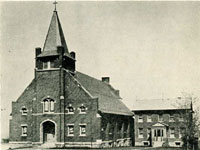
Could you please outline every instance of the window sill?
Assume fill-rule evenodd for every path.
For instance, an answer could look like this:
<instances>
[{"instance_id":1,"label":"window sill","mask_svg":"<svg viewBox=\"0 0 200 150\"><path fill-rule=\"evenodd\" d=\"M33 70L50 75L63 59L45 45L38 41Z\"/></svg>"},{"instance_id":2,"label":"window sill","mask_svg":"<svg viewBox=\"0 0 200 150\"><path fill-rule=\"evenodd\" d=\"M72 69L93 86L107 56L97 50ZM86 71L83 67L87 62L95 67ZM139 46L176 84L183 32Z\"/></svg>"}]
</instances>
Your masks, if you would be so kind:
<instances>
[{"instance_id":1,"label":"window sill","mask_svg":"<svg viewBox=\"0 0 200 150\"><path fill-rule=\"evenodd\" d=\"M86 112L81 112L78 114L86 114Z\"/></svg>"},{"instance_id":2,"label":"window sill","mask_svg":"<svg viewBox=\"0 0 200 150\"><path fill-rule=\"evenodd\" d=\"M70 114L68 115L73 114L74 114L74 112L69 112L64 114Z\"/></svg>"},{"instance_id":3,"label":"window sill","mask_svg":"<svg viewBox=\"0 0 200 150\"><path fill-rule=\"evenodd\" d=\"M22 116L27 116L27 114L22 114Z\"/></svg>"},{"instance_id":4,"label":"window sill","mask_svg":"<svg viewBox=\"0 0 200 150\"><path fill-rule=\"evenodd\" d=\"M74 135L75 134L71 135L66 135L69 137L73 137Z\"/></svg>"},{"instance_id":5,"label":"window sill","mask_svg":"<svg viewBox=\"0 0 200 150\"><path fill-rule=\"evenodd\" d=\"M54 112L43 112L43 114L54 114Z\"/></svg>"},{"instance_id":6,"label":"window sill","mask_svg":"<svg viewBox=\"0 0 200 150\"><path fill-rule=\"evenodd\" d=\"M23 137L27 137L27 134L23 134L25 135L20 135Z\"/></svg>"}]
</instances>

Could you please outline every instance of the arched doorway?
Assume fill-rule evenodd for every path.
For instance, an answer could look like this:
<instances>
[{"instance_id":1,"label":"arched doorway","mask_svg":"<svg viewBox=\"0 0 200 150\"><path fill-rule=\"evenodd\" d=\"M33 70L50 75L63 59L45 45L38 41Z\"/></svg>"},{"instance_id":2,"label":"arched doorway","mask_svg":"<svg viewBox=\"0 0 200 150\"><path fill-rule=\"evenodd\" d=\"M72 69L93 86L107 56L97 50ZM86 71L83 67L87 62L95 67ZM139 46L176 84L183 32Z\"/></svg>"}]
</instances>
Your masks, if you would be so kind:
<instances>
[{"instance_id":1,"label":"arched doorway","mask_svg":"<svg viewBox=\"0 0 200 150\"><path fill-rule=\"evenodd\" d=\"M41 142L46 143L50 143L55 142L56 138L55 123L50 121L47 121L42 124L43 132L42 139L44 140Z\"/></svg>"}]
</instances>

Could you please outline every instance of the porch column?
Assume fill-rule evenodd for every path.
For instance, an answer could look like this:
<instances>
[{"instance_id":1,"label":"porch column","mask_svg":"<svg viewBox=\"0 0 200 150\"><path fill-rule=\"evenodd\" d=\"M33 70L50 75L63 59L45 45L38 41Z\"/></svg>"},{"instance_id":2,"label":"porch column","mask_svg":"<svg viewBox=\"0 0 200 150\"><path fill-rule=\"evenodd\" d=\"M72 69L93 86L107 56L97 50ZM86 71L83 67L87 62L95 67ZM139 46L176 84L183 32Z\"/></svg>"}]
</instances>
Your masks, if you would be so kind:
<instances>
[{"instance_id":1,"label":"porch column","mask_svg":"<svg viewBox=\"0 0 200 150\"><path fill-rule=\"evenodd\" d=\"M130 138L130 122L128 122L127 130L127 134L126 137L129 138Z\"/></svg>"},{"instance_id":2,"label":"porch column","mask_svg":"<svg viewBox=\"0 0 200 150\"><path fill-rule=\"evenodd\" d=\"M118 138L118 123L116 121L114 129L114 133L113 140L115 140L115 142Z\"/></svg>"},{"instance_id":3,"label":"porch column","mask_svg":"<svg viewBox=\"0 0 200 150\"><path fill-rule=\"evenodd\" d=\"M107 124L105 132L106 136L105 134L105 140L108 141L109 140L109 136L110 124L108 121Z\"/></svg>"},{"instance_id":4,"label":"porch column","mask_svg":"<svg viewBox=\"0 0 200 150\"><path fill-rule=\"evenodd\" d=\"M121 131L120 136L121 139L125 138L124 137L124 123L122 123Z\"/></svg>"}]
</instances>

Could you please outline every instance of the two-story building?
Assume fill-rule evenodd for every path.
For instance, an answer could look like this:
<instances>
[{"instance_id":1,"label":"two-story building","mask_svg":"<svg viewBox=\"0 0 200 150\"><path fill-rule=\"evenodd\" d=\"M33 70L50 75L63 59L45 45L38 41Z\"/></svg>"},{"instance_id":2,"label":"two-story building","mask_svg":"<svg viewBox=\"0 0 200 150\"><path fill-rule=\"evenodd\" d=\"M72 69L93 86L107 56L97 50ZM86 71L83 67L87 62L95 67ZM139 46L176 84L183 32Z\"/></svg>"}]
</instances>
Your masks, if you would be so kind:
<instances>
[{"instance_id":1,"label":"two-story building","mask_svg":"<svg viewBox=\"0 0 200 150\"><path fill-rule=\"evenodd\" d=\"M180 107L180 104L183 103L183 99L179 98L177 99L170 99L164 100L160 99L148 100L137 100L133 107L133 111L135 114L135 145L138 146L155 146L153 147L162 146L166 144L170 146L175 146L179 147L183 144L182 139L182 137L186 129L186 125L185 123L186 119L186 115L192 111L192 109L191 105L185 105Z\"/></svg>"}]
</instances>

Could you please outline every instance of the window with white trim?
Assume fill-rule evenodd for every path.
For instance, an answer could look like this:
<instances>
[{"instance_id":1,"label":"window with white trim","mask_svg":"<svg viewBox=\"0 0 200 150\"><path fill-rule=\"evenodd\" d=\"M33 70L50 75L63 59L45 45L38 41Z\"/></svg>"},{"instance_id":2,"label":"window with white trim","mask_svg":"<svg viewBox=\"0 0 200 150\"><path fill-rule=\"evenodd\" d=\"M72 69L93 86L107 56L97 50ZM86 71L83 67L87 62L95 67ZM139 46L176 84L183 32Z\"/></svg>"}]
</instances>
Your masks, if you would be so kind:
<instances>
[{"instance_id":1,"label":"window with white trim","mask_svg":"<svg viewBox=\"0 0 200 150\"><path fill-rule=\"evenodd\" d=\"M144 116L140 115L138 117L138 122L143 122L143 117Z\"/></svg>"},{"instance_id":2,"label":"window with white trim","mask_svg":"<svg viewBox=\"0 0 200 150\"><path fill-rule=\"evenodd\" d=\"M24 105L21 109L22 116L23 115L27 115L28 111L26 107Z\"/></svg>"},{"instance_id":3,"label":"window with white trim","mask_svg":"<svg viewBox=\"0 0 200 150\"><path fill-rule=\"evenodd\" d=\"M21 136L27 136L27 125L21 125L22 132Z\"/></svg>"},{"instance_id":4,"label":"window with white trim","mask_svg":"<svg viewBox=\"0 0 200 150\"><path fill-rule=\"evenodd\" d=\"M160 114L158 116L158 121L163 122L163 116L164 115Z\"/></svg>"},{"instance_id":5,"label":"window with white trim","mask_svg":"<svg viewBox=\"0 0 200 150\"><path fill-rule=\"evenodd\" d=\"M169 115L169 120L170 122L174 122L174 115L172 114Z\"/></svg>"},{"instance_id":6,"label":"window with white trim","mask_svg":"<svg viewBox=\"0 0 200 150\"><path fill-rule=\"evenodd\" d=\"M81 114L85 114L87 109L83 104L79 107L80 113Z\"/></svg>"},{"instance_id":7,"label":"window with white trim","mask_svg":"<svg viewBox=\"0 0 200 150\"><path fill-rule=\"evenodd\" d=\"M54 100L50 99L50 110L51 112L54 111Z\"/></svg>"},{"instance_id":8,"label":"window with white trim","mask_svg":"<svg viewBox=\"0 0 200 150\"><path fill-rule=\"evenodd\" d=\"M47 62L43 62L43 69L50 69L50 61L45 61Z\"/></svg>"},{"instance_id":9,"label":"window with white trim","mask_svg":"<svg viewBox=\"0 0 200 150\"><path fill-rule=\"evenodd\" d=\"M138 138L143 138L143 128L139 128L138 131Z\"/></svg>"},{"instance_id":10,"label":"window with white trim","mask_svg":"<svg viewBox=\"0 0 200 150\"><path fill-rule=\"evenodd\" d=\"M175 128L173 127L171 128L170 129L170 138L174 138L175 136Z\"/></svg>"},{"instance_id":11,"label":"window with white trim","mask_svg":"<svg viewBox=\"0 0 200 150\"><path fill-rule=\"evenodd\" d=\"M147 122L152 122L152 115L147 115Z\"/></svg>"},{"instance_id":12,"label":"window with white trim","mask_svg":"<svg viewBox=\"0 0 200 150\"><path fill-rule=\"evenodd\" d=\"M48 99L43 100L43 111L46 112L53 112L54 110L54 105L55 101L52 99L46 98Z\"/></svg>"},{"instance_id":13,"label":"window with white trim","mask_svg":"<svg viewBox=\"0 0 200 150\"><path fill-rule=\"evenodd\" d=\"M68 133L67 131L68 134L66 135L70 136L74 136L74 126L75 125L71 124L66 125L68 126Z\"/></svg>"},{"instance_id":14,"label":"window with white trim","mask_svg":"<svg viewBox=\"0 0 200 150\"><path fill-rule=\"evenodd\" d=\"M179 130L179 138L182 138L184 136L186 129L183 127L182 126Z\"/></svg>"},{"instance_id":15,"label":"window with white trim","mask_svg":"<svg viewBox=\"0 0 200 150\"><path fill-rule=\"evenodd\" d=\"M80 136L86 136L86 124L80 124Z\"/></svg>"},{"instance_id":16,"label":"window with white trim","mask_svg":"<svg viewBox=\"0 0 200 150\"><path fill-rule=\"evenodd\" d=\"M66 113L70 114L74 114L75 108L71 105L73 104L69 104L69 105L66 109L67 112Z\"/></svg>"},{"instance_id":17,"label":"window with white trim","mask_svg":"<svg viewBox=\"0 0 200 150\"><path fill-rule=\"evenodd\" d=\"M184 121L183 114L179 114L179 121L183 122Z\"/></svg>"}]
</instances>

